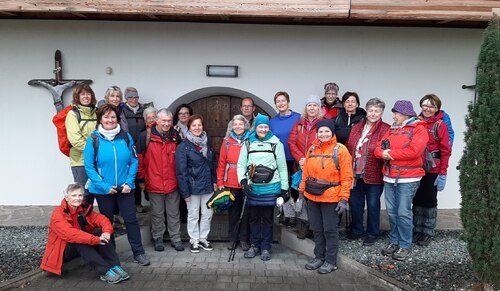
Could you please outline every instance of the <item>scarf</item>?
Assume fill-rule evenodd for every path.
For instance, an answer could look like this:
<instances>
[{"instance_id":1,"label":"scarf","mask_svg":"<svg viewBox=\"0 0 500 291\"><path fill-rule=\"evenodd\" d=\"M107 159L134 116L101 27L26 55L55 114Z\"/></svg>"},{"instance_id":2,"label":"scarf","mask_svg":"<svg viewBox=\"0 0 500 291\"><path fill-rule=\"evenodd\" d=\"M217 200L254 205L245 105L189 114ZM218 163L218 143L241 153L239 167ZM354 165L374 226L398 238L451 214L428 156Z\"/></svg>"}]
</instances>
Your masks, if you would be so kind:
<instances>
[{"instance_id":1,"label":"scarf","mask_svg":"<svg viewBox=\"0 0 500 291\"><path fill-rule=\"evenodd\" d=\"M257 136L256 132L255 130L251 132L248 137L250 142L253 142L259 140L263 141L267 141L269 139L273 136L274 136L272 132L269 130L265 137L261 139Z\"/></svg>"},{"instance_id":2,"label":"scarf","mask_svg":"<svg viewBox=\"0 0 500 291\"><path fill-rule=\"evenodd\" d=\"M196 146L201 148L201 152L204 158L205 157L206 159L207 155L207 151L208 149L207 146L207 134L203 131L201 135L199 136L195 136L189 131L187 131L185 138L195 145Z\"/></svg>"},{"instance_id":3,"label":"scarf","mask_svg":"<svg viewBox=\"0 0 500 291\"><path fill-rule=\"evenodd\" d=\"M120 131L121 128L119 123L117 126L115 129L107 130L105 130L99 123L97 131L106 139L110 141L113 141L115 137Z\"/></svg>"},{"instance_id":4,"label":"scarf","mask_svg":"<svg viewBox=\"0 0 500 291\"><path fill-rule=\"evenodd\" d=\"M235 135L237 134L233 132L235 131L231 131L230 134L231 137L236 140L240 144L249 136L249 132L247 131L246 130L243 134L239 135Z\"/></svg>"},{"instance_id":5,"label":"scarf","mask_svg":"<svg viewBox=\"0 0 500 291\"><path fill-rule=\"evenodd\" d=\"M176 126L176 128L182 136L182 137L186 137L188 130L187 126L183 124L179 121Z\"/></svg>"},{"instance_id":6,"label":"scarf","mask_svg":"<svg viewBox=\"0 0 500 291\"><path fill-rule=\"evenodd\" d=\"M135 113L133 114L137 114L138 110L139 110L140 106L138 105L134 107L130 106L127 102L126 105L130 110L131 110Z\"/></svg>"}]
</instances>

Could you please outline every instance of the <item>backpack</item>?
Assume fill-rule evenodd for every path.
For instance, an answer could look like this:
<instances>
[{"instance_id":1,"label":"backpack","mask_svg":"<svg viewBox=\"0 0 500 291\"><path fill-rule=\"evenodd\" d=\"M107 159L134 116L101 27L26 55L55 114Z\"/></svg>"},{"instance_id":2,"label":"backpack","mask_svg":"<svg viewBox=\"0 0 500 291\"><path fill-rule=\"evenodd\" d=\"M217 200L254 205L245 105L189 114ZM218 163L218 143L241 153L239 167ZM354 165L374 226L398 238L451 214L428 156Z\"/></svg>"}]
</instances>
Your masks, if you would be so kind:
<instances>
[{"instance_id":1,"label":"backpack","mask_svg":"<svg viewBox=\"0 0 500 291\"><path fill-rule=\"evenodd\" d=\"M65 155L69 157L70 149L72 146L68 139L66 129L65 122L67 115L70 111L74 112L79 123L84 120L84 124L80 126L80 130L83 130L87 123L91 121L96 121L96 119L82 119L80 112L76 106L69 105L55 115L52 120L53 124L55 125L58 139L58 143L60 151Z\"/></svg>"},{"instance_id":2,"label":"backpack","mask_svg":"<svg viewBox=\"0 0 500 291\"><path fill-rule=\"evenodd\" d=\"M338 142L334 147L332 154L333 155L311 155L311 153L313 153L316 147L315 145L312 146L309 151L309 157L320 157L324 158L325 157L329 157L333 159L335 166L338 171L340 171L340 167L338 159L338 153L340 146L340 145Z\"/></svg>"},{"instance_id":3,"label":"backpack","mask_svg":"<svg viewBox=\"0 0 500 291\"><path fill-rule=\"evenodd\" d=\"M247 159L249 155L249 154L258 152L262 152L273 153L275 161L276 159L276 155L275 151L276 149L277 143L271 143L271 150L266 150L260 151L254 150L250 151L250 143L249 139L244 140L247 151Z\"/></svg>"},{"instance_id":4,"label":"backpack","mask_svg":"<svg viewBox=\"0 0 500 291\"><path fill-rule=\"evenodd\" d=\"M100 142L98 136L94 133L91 134L91 135L94 152L94 162L96 169L97 167L97 156ZM124 138L126 142L128 147L130 147L130 140L129 135L130 134L126 133Z\"/></svg>"}]
</instances>

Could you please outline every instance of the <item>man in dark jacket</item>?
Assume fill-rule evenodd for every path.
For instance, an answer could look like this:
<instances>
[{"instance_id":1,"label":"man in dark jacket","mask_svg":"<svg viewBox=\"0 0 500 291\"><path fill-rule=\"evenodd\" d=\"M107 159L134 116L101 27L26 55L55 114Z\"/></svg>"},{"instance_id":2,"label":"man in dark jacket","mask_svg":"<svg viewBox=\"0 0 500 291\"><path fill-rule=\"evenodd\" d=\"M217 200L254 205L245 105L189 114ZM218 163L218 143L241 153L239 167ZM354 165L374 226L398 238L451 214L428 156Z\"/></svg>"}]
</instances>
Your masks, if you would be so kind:
<instances>
[{"instance_id":1,"label":"man in dark jacket","mask_svg":"<svg viewBox=\"0 0 500 291\"><path fill-rule=\"evenodd\" d=\"M123 113L126 119L127 123L128 131L131 135L135 143L138 140L139 134L145 130L146 128L145 122L143 116L143 105L139 103L139 95L137 89L133 87L126 87L124 94L126 101L125 105L123 107ZM141 193L141 189L137 187L137 188L133 190L137 212L142 213L146 211L141 204L142 200Z\"/></svg>"},{"instance_id":2,"label":"man in dark jacket","mask_svg":"<svg viewBox=\"0 0 500 291\"><path fill-rule=\"evenodd\" d=\"M181 242L180 229L181 224L180 220L179 207L180 197L178 191L178 183L176 177L175 152L177 145L181 140L179 133L173 128L173 114L166 109L160 109L157 114L156 126L141 134L137 143L137 147L139 162L138 177L140 189L145 187L148 189L151 208L152 235L154 242L154 247L156 251L164 251L163 236L166 230L165 223L165 212L167 217L168 233L171 240L171 245L178 251L183 251L184 247Z\"/></svg>"}]
</instances>

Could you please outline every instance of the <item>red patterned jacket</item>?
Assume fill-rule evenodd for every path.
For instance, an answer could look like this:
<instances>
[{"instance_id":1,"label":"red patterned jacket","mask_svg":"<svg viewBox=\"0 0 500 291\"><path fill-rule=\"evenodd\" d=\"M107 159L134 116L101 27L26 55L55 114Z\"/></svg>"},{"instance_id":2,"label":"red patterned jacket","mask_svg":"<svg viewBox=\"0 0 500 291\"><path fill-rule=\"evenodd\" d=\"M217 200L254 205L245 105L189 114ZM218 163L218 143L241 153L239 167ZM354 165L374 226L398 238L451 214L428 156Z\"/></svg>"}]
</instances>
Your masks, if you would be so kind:
<instances>
[{"instance_id":1,"label":"red patterned jacket","mask_svg":"<svg viewBox=\"0 0 500 291\"><path fill-rule=\"evenodd\" d=\"M366 154L366 162L364 171L363 180L366 184L383 184L383 174L382 172L383 160L375 157L374 152L377 145L379 145L382 138L389 129L390 125L384 122L381 119L374 124L373 124L369 132L366 136L368 140L368 146ZM366 123L366 118L353 126L347 142L346 146L354 161L355 159L355 148L362 134L362 132Z\"/></svg>"}]
</instances>

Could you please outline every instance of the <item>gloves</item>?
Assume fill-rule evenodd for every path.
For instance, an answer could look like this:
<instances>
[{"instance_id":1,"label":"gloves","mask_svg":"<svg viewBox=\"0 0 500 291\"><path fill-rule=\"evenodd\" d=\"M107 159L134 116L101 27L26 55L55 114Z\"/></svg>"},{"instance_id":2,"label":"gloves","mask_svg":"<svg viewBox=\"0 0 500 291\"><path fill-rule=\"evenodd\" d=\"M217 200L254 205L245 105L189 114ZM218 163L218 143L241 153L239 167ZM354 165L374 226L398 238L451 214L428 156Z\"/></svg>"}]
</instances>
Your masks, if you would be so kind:
<instances>
[{"instance_id":1,"label":"gloves","mask_svg":"<svg viewBox=\"0 0 500 291\"><path fill-rule=\"evenodd\" d=\"M445 187L446 183L447 175L438 175L434 183L434 186L437 186L437 190L439 191L443 191Z\"/></svg>"},{"instance_id":2,"label":"gloves","mask_svg":"<svg viewBox=\"0 0 500 291\"><path fill-rule=\"evenodd\" d=\"M276 205L277 207L281 207L284 203L284 201L283 197L278 197L276 201Z\"/></svg>"},{"instance_id":3,"label":"gloves","mask_svg":"<svg viewBox=\"0 0 500 291\"><path fill-rule=\"evenodd\" d=\"M251 190L251 185L248 184L248 179L242 179L240 182L241 185L244 193L247 194L249 194L250 193L252 189Z\"/></svg>"},{"instance_id":4,"label":"gloves","mask_svg":"<svg viewBox=\"0 0 500 291\"><path fill-rule=\"evenodd\" d=\"M282 197L284 201L284 202L288 202L288 201L290 198L289 191L287 190L283 190L282 188L280 197Z\"/></svg>"},{"instance_id":5,"label":"gloves","mask_svg":"<svg viewBox=\"0 0 500 291\"><path fill-rule=\"evenodd\" d=\"M335 210L336 210L339 215L346 211L347 211L348 207L348 204L346 200L343 199L339 201L337 206Z\"/></svg>"}]
</instances>

